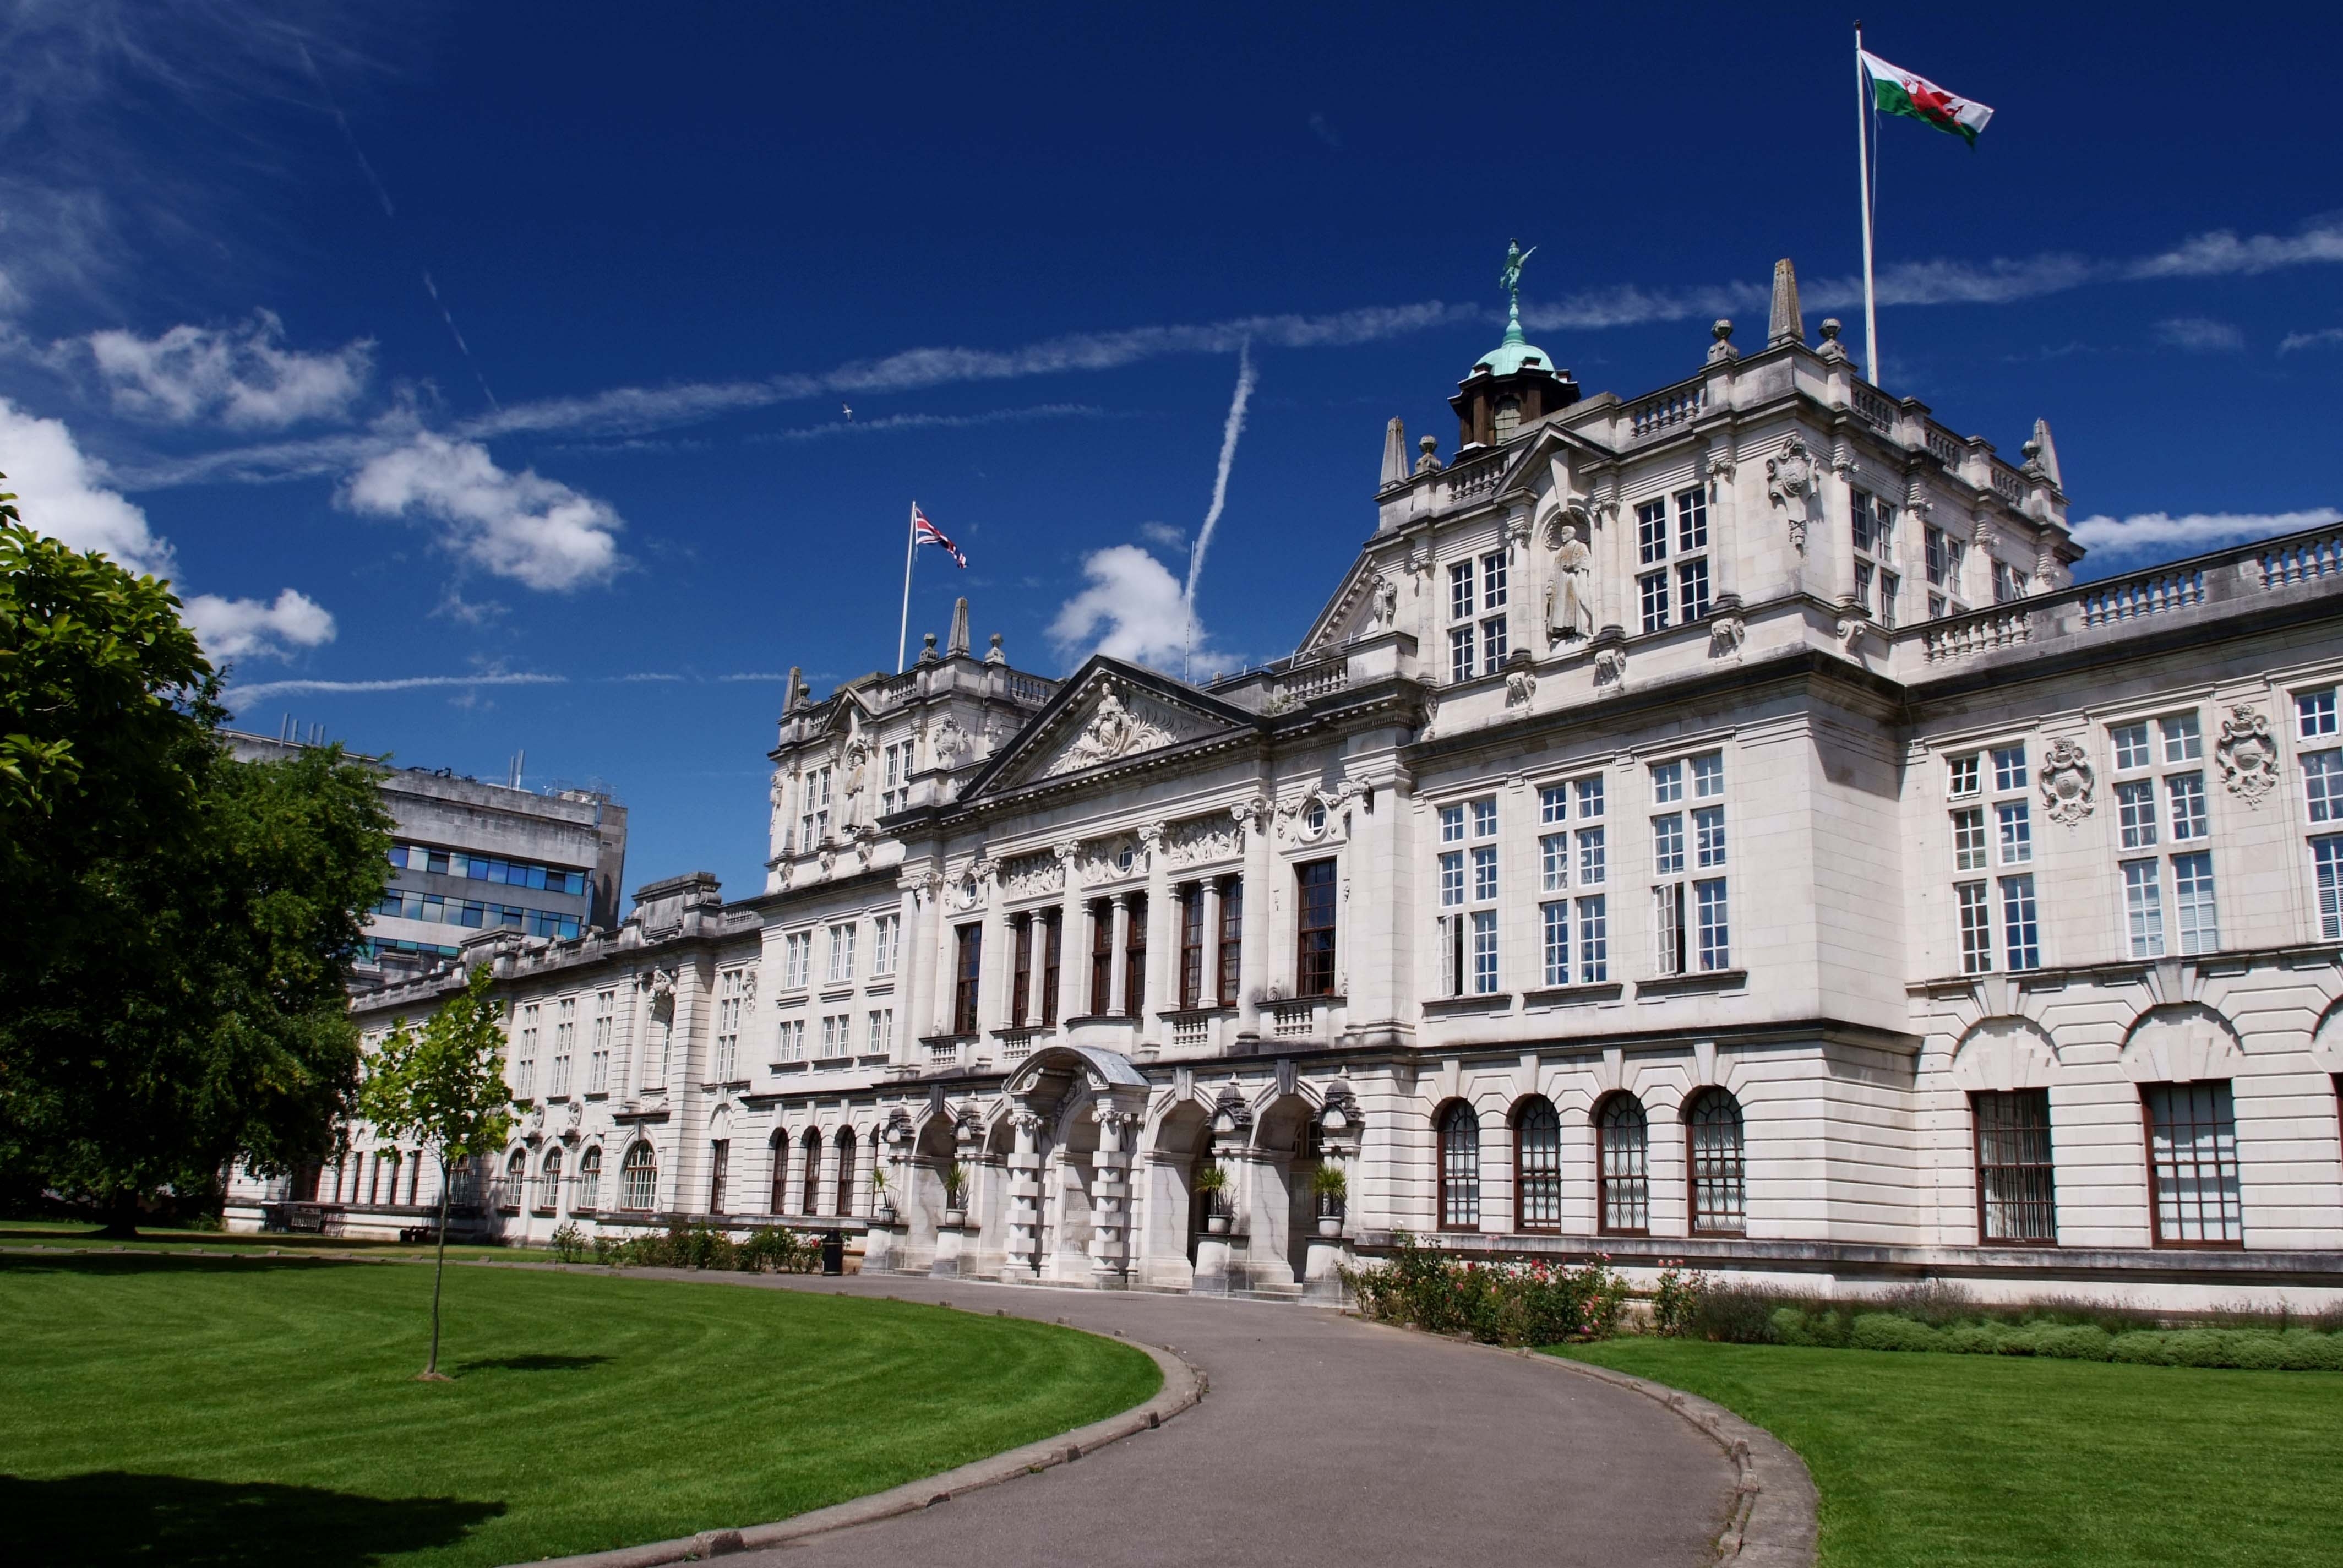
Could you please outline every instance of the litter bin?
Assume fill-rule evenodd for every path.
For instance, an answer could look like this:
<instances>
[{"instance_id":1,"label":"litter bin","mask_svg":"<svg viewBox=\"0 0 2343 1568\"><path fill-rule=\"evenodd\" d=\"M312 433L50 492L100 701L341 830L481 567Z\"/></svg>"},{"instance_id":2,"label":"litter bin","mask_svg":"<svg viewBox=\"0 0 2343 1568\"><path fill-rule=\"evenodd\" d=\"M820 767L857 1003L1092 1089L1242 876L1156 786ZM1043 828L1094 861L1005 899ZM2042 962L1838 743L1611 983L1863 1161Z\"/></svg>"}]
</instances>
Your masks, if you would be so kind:
<instances>
[{"instance_id":1,"label":"litter bin","mask_svg":"<svg viewBox=\"0 0 2343 1568\"><path fill-rule=\"evenodd\" d=\"M822 1272L827 1275L842 1275L844 1270L845 1239L841 1231L832 1230L824 1233L822 1240Z\"/></svg>"}]
</instances>

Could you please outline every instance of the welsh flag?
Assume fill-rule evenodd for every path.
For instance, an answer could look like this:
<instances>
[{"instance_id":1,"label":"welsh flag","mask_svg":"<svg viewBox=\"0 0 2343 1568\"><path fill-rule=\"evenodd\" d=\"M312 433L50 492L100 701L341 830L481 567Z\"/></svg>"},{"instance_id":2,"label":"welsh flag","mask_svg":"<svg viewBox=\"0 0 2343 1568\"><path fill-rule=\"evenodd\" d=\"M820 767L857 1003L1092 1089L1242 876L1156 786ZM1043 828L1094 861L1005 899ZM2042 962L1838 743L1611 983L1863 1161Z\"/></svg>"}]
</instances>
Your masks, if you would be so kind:
<instances>
[{"instance_id":1,"label":"welsh flag","mask_svg":"<svg viewBox=\"0 0 2343 1568\"><path fill-rule=\"evenodd\" d=\"M1995 112L1990 107L1966 100L1911 72L1902 69L1864 50L1861 62L1872 84L1875 106L1878 111L1913 117L1943 131L1962 136L1972 147Z\"/></svg>"}]
</instances>

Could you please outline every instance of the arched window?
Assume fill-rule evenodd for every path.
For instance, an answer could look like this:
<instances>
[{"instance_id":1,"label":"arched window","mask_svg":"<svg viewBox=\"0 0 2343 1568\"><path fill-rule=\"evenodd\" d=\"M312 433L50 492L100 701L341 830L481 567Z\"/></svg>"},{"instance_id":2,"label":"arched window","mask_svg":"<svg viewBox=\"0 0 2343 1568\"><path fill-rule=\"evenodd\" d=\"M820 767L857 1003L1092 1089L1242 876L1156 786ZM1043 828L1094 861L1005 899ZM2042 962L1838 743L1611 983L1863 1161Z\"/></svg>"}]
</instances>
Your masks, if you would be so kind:
<instances>
[{"instance_id":1,"label":"arched window","mask_svg":"<svg viewBox=\"0 0 2343 1568\"><path fill-rule=\"evenodd\" d=\"M800 1212L810 1215L820 1212L820 1171L821 1161L821 1139L819 1131L809 1128L803 1134L801 1144L804 1165L802 1191L803 1204Z\"/></svg>"},{"instance_id":2,"label":"arched window","mask_svg":"<svg viewBox=\"0 0 2343 1568\"><path fill-rule=\"evenodd\" d=\"M654 1154L649 1142L639 1142L628 1151L622 1162L620 1202L622 1208L630 1211L649 1211L653 1208L656 1195L657 1173Z\"/></svg>"},{"instance_id":3,"label":"arched window","mask_svg":"<svg viewBox=\"0 0 2343 1568\"><path fill-rule=\"evenodd\" d=\"M1745 1194L1743 1116L1735 1098L1725 1089L1711 1087L1695 1093L1685 1108L1689 1169L1689 1222L1692 1232L1738 1234L1745 1231Z\"/></svg>"},{"instance_id":4,"label":"arched window","mask_svg":"<svg viewBox=\"0 0 2343 1568\"><path fill-rule=\"evenodd\" d=\"M523 1202L527 1181L527 1158L525 1150L515 1149L508 1157L505 1175L504 1190L499 1198L499 1208L517 1211Z\"/></svg>"},{"instance_id":5,"label":"arched window","mask_svg":"<svg viewBox=\"0 0 2343 1568\"><path fill-rule=\"evenodd\" d=\"M578 1175L574 1201L575 1210L591 1212L599 1208L599 1181L602 1165L602 1154L599 1147L589 1147L581 1156Z\"/></svg>"},{"instance_id":6,"label":"arched window","mask_svg":"<svg viewBox=\"0 0 2343 1568\"><path fill-rule=\"evenodd\" d=\"M558 1211L563 1161L561 1151L558 1146L548 1151L541 1163L537 1207L540 1211L552 1212Z\"/></svg>"},{"instance_id":7,"label":"arched window","mask_svg":"<svg viewBox=\"0 0 2343 1568\"><path fill-rule=\"evenodd\" d=\"M1515 1168L1515 1230L1525 1231L1558 1232L1561 1227L1561 1139L1559 1116L1552 1103L1542 1097L1532 1097L1517 1109L1514 1119Z\"/></svg>"},{"instance_id":8,"label":"arched window","mask_svg":"<svg viewBox=\"0 0 2343 1568\"><path fill-rule=\"evenodd\" d=\"M836 1177L837 1203L834 1212L842 1216L853 1215L855 1205L855 1185L857 1168L857 1143L852 1129L841 1127L834 1137L838 1167Z\"/></svg>"},{"instance_id":9,"label":"arched window","mask_svg":"<svg viewBox=\"0 0 2343 1568\"><path fill-rule=\"evenodd\" d=\"M1648 1129L1644 1111L1633 1095L1623 1092L1608 1097L1597 1110L1597 1126L1600 1230L1610 1233L1648 1233Z\"/></svg>"},{"instance_id":10,"label":"arched window","mask_svg":"<svg viewBox=\"0 0 2343 1568\"><path fill-rule=\"evenodd\" d=\"M1472 1231L1480 1228L1480 1161L1478 1117L1470 1105L1456 1101L1443 1114L1440 1123L1439 1228L1445 1231Z\"/></svg>"},{"instance_id":11,"label":"arched window","mask_svg":"<svg viewBox=\"0 0 2343 1568\"><path fill-rule=\"evenodd\" d=\"M772 1161L769 1212L778 1214L790 1211L788 1183L789 1165L791 1142L787 1131L776 1131L771 1140Z\"/></svg>"}]
</instances>

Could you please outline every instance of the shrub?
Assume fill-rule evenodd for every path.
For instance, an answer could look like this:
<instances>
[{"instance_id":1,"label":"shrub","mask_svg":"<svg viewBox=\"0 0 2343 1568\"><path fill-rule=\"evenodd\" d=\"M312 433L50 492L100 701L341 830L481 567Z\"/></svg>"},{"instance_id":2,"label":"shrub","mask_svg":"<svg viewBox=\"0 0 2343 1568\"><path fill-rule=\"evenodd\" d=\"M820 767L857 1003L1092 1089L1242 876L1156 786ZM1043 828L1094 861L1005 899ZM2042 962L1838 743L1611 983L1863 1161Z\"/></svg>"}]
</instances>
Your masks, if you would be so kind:
<instances>
[{"instance_id":1,"label":"shrub","mask_svg":"<svg viewBox=\"0 0 2343 1568\"><path fill-rule=\"evenodd\" d=\"M1697 1270L1687 1275L1681 1274L1678 1264L1666 1261L1662 1269L1653 1297L1653 1321L1655 1331L1662 1335L1680 1337L1692 1336L1700 1302L1713 1292L1707 1276Z\"/></svg>"},{"instance_id":2,"label":"shrub","mask_svg":"<svg viewBox=\"0 0 2343 1568\"><path fill-rule=\"evenodd\" d=\"M1942 1349L1942 1333L1924 1323L1890 1312L1869 1312L1855 1317L1847 1342L1854 1348L1896 1352L1926 1352Z\"/></svg>"},{"instance_id":3,"label":"shrub","mask_svg":"<svg viewBox=\"0 0 2343 1568\"><path fill-rule=\"evenodd\" d=\"M1466 1261L1418 1244L1411 1234L1399 1232L1391 1253L1379 1266L1342 1270L1342 1277L1368 1317L1385 1322L1407 1323L1438 1333L1463 1333L1480 1342L1516 1346L1550 1344L1581 1337L1604 1338L1615 1334L1626 1297L1625 1283L1601 1261L1578 1268L1558 1267L1538 1259L1518 1264Z\"/></svg>"},{"instance_id":4,"label":"shrub","mask_svg":"<svg viewBox=\"0 0 2343 1568\"><path fill-rule=\"evenodd\" d=\"M549 1241L549 1246L557 1261L563 1263L585 1262L595 1251L577 1224L573 1221L565 1223L555 1231Z\"/></svg>"}]
</instances>

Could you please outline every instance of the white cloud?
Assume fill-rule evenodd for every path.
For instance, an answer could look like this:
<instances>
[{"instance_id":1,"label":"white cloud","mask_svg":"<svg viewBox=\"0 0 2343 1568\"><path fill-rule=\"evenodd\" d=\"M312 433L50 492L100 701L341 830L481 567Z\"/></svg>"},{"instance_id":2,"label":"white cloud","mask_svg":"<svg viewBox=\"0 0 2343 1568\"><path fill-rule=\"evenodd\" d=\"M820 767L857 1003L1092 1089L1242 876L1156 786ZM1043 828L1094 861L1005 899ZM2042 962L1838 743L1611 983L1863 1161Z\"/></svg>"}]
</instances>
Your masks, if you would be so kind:
<instances>
[{"instance_id":1,"label":"white cloud","mask_svg":"<svg viewBox=\"0 0 2343 1568\"><path fill-rule=\"evenodd\" d=\"M220 329L179 324L150 340L127 330L108 329L55 347L61 356L85 351L110 393L116 411L129 417L169 424L216 421L236 429L280 429L307 420L343 418L364 390L371 371L374 342L362 337L329 352L309 353L285 347L282 321L265 308L246 322Z\"/></svg>"},{"instance_id":2,"label":"white cloud","mask_svg":"<svg viewBox=\"0 0 2343 1568\"><path fill-rule=\"evenodd\" d=\"M2278 352L2282 355L2310 347L2343 346L2343 327L2306 332L2290 333L2280 342Z\"/></svg>"},{"instance_id":3,"label":"white cloud","mask_svg":"<svg viewBox=\"0 0 2343 1568\"><path fill-rule=\"evenodd\" d=\"M490 673L478 675L396 678L367 680L290 679L234 687L222 695L224 704L238 710L251 702L288 695L331 694L368 694L438 689L565 684L568 677L554 674Z\"/></svg>"},{"instance_id":4,"label":"white cloud","mask_svg":"<svg viewBox=\"0 0 2343 1568\"><path fill-rule=\"evenodd\" d=\"M227 598L212 595L195 595L185 601L183 619L196 630L207 657L216 664L247 654L264 658L289 658L293 648L314 648L333 640L337 633L336 618L324 608L292 588L282 588L274 603L252 598Z\"/></svg>"},{"instance_id":5,"label":"white cloud","mask_svg":"<svg viewBox=\"0 0 2343 1568\"><path fill-rule=\"evenodd\" d=\"M628 563L617 549L615 536L625 525L609 505L526 469L515 474L498 467L484 447L470 441L453 441L431 432L417 432L403 446L368 459L347 482L337 498L341 506L380 518L421 514L440 525L443 544L459 557L491 573L538 589L562 591L606 580Z\"/></svg>"},{"instance_id":6,"label":"white cloud","mask_svg":"<svg viewBox=\"0 0 2343 1568\"><path fill-rule=\"evenodd\" d=\"M753 434L746 438L753 443L796 442L859 436L909 429L950 429L1061 418L1112 418L1108 410L1091 405L1056 403L960 415L908 414L850 422L842 419L827 424ZM610 444L617 446L654 446L667 443L630 442Z\"/></svg>"},{"instance_id":7,"label":"white cloud","mask_svg":"<svg viewBox=\"0 0 2343 1568\"><path fill-rule=\"evenodd\" d=\"M2189 352L2239 352L2245 346L2242 332L2232 324L2205 317L2166 318L2154 324L2153 331L2157 342Z\"/></svg>"},{"instance_id":8,"label":"white cloud","mask_svg":"<svg viewBox=\"0 0 2343 1568\"><path fill-rule=\"evenodd\" d=\"M2343 216L2328 216L2310 221L2299 234L2289 236L2254 235L2242 237L2226 229L2193 236L2166 251L2131 264L2126 275L2137 278L2229 276L2250 276L2304 265L2343 263Z\"/></svg>"},{"instance_id":9,"label":"white cloud","mask_svg":"<svg viewBox=\"0 0 2343 1568\"><path fill-rule=\"evenodd\" d=\"M1178 550L1186 548L1189 538L1184 529L1161 521L1149 521L1141 523L1138 530L1143 538L1168 549Z\"/></svg>"},{"instance_id":10,"label":"white cloud","mask_svg":"<svg viewBox=\"0 0 2343 1568\"><path fill-rule=\"evenodd\" d=\"M176 570L171 546L151 531L143 509L101 484L102 467L81 451L70 429L61 421L32 416L0 398L0 472L8 476L5 487L17 493L19 511L29 527L81 550L102 551L122 566L164 577Z\"/></svg>"},{"instance_id":11,"label":"white cloud","mask_svg":"<svg viewBox=\"0 0 2343 1568\"><path fill-rule=\"evenodd\" d=\"M2073 538L2087 548L2117 557L2153 548L2174 546L2211 548L2343 522L2343 512L2330 507L2278 514L2189 514L2177 517L2158 511L2121 518L2102 515L2087 518L2073 527Z\"/></svg>"},{"instance_id":12,"label":"white cloud","mask_svg":"<svg viewBox=\"0 0 2343 1568\"><path fill-rule=\"evenodd\" d=\"M1136 545L1117 545L1091 553L1082 563L1088 586L1062 605L1046 633L1070 668L1095 651L1177 673L1190 640L1187 608L1182 583L1155 558ZM1232 664L1232 658L1209 648L1207 631L1200 622L1194 628L1193 668L1211 668Z\"/></svg>"}]
</instances>

